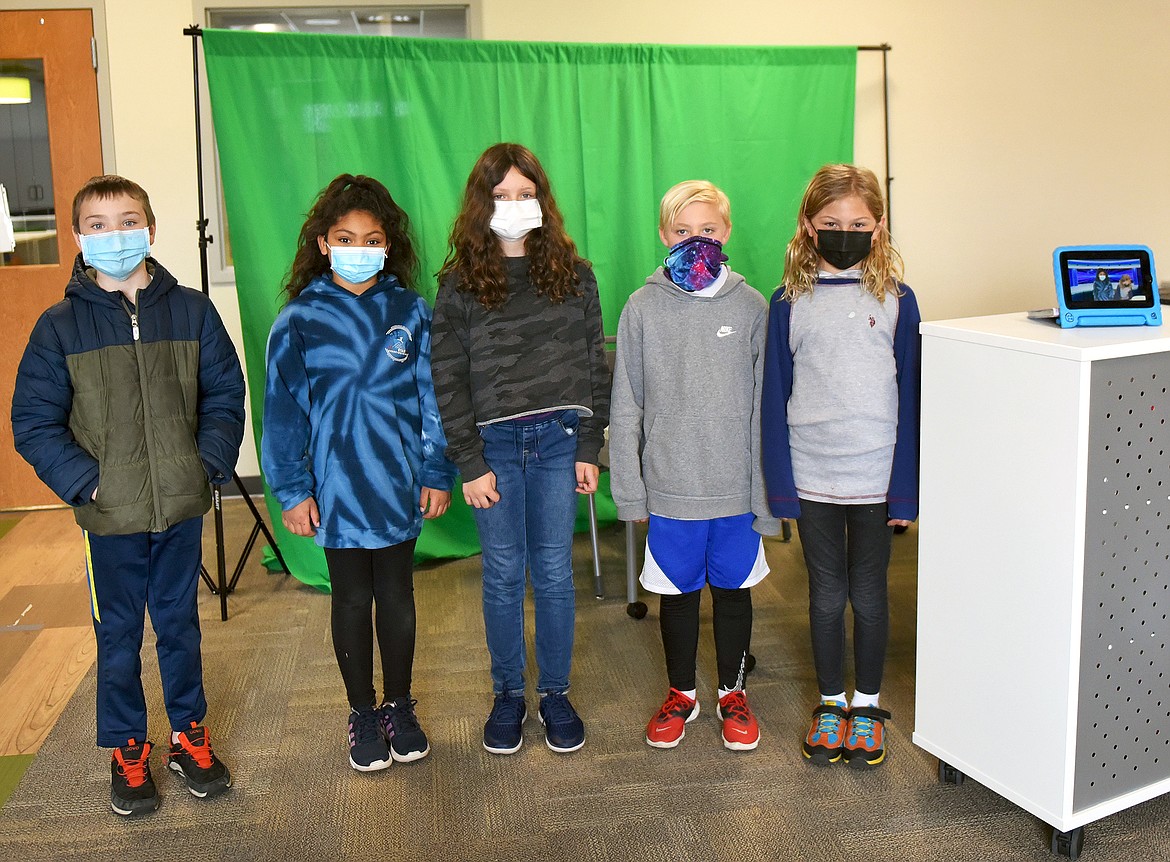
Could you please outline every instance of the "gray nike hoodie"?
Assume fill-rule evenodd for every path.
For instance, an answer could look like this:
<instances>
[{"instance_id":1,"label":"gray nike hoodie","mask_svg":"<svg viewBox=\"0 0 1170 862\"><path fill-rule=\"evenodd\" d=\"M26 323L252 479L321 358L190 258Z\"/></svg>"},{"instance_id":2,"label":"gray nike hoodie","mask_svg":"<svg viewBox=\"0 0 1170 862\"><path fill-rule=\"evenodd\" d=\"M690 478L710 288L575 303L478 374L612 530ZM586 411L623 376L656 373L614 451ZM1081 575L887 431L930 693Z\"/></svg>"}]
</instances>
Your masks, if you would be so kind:
<instances>
[{"instance_id":1,"label":"gray nike hoodie","mask_svg":"<svg viewBox=\"0 0 1170 862\"><path fill-rule=\"evenodd\" d=\"M611 490L622 521L645 519L649 513L671 518L697 520L754 513L753 529L764 535L774 535L780 526L767 507L761 464L760 408L768 302L737 273L729 271L727 281L714 297L701 297L682 291L659 267L629 299L620 317L610 416Z\"/></svg>"}]
</instances>

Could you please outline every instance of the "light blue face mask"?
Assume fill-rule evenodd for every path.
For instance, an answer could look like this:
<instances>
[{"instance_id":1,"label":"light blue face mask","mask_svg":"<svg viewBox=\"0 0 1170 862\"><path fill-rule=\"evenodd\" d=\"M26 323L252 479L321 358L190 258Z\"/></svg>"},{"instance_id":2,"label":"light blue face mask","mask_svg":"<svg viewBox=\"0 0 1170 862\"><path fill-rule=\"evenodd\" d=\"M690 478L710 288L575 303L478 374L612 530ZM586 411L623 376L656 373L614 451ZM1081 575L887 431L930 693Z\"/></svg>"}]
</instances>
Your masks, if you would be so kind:
<instances>
[{"instance_id":1,"label":"light blue face mask","mask_svg":"<svg viewBox=\"0 0 1170 862\"><path fill-rule=\"evenodd\" d=\"M84 261L99 272L118 281L125 281L137 268L148 255L150 246L150 236L149 227L131 230L105 232L80 236L80 245Z\"/></svg>"},{"instance_id":2,"label":"light blue face mask","mask_svg":"<svg viewBox=\"0 0 1170 862\"><path fill-rule=\"evenodd\" d=\"M339 247L329 246L332 271L340 278L350 284L361 284L377 276L383 268L388 250L384 247Z\"/></svg>"}]
</instances>

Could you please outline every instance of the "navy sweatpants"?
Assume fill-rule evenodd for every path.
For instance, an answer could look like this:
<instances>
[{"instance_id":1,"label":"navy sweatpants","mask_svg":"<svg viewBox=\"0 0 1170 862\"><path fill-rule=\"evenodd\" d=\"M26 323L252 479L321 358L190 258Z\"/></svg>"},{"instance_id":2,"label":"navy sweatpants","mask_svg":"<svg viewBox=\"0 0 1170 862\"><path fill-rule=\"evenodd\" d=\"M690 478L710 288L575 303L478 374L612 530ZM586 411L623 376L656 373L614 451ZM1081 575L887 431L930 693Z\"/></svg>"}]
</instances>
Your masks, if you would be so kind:
<instances>
[{"instance_id":1,"label":"navy sweatpants","mask_svg":"<svg viewBox=\"0 0 1170 862\"><path fill-rule=\"evenodd\" d=\"M157 651L165 705L172 729L187 729L192 721L201 724L206 712L200 648L201 640L197 606L198 573L201 561L202 516L179 523L162 532L107 536L84 533L91 602L97 645L97 745L104 747L125 746L130 738L140 742L147 738L147 713L141 678L141 653L145 613L148 609L157 640Z\"/></svg>"}]
</instances>

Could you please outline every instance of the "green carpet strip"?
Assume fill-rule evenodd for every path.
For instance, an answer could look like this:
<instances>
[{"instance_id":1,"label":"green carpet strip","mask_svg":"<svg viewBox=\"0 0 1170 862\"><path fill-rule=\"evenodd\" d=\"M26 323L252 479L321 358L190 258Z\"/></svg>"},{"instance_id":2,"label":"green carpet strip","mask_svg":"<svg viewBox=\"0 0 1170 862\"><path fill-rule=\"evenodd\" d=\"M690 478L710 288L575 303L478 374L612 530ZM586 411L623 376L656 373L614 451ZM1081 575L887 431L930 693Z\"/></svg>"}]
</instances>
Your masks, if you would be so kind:
<instances>
[{"instance_id":1,"label":"green carpet strip","mask_svg":"<svg viewBox=\"0 0 1170 862\"><path fill-rule=\"evenodd\" d=\"M17 755L0 757L0 807L5 804L25 772L34 759L34 755Z\"/></svg>"}]
</instances>

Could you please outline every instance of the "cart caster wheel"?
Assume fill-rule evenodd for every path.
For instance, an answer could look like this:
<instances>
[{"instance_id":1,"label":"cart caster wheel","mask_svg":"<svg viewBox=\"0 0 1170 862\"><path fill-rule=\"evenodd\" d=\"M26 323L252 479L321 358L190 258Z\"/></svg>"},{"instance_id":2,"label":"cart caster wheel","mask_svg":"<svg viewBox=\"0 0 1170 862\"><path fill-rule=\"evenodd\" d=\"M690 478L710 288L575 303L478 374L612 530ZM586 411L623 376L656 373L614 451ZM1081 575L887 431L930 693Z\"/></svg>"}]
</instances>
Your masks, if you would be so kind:
<instances>
[{"instance_id":1,"label":"cart caster wheel","mask_svg":"<svg viewBox=\"0 0 1170 862\"><path fill-rule=\"evenodd\" d=\"M745 658L744 663L744 674L749 673L753 671L756 665L756 657L752 654L748 653Z\"/></svg>"},{"instance_id":2,"label":"cart caster wheel","mask_svg":"<svg viewBox=\"0 0 1170 862\"><path fill-rule=\"evenodd\" d=\"M1053 854L1067 857L1071 860L1078 860L1084 845L1084 827L1079 827L1068 832L1063 832L1054 828L1052 834L1050 849Z\"/></svg>"},{"instance_id":3,"label":"cart caster wheel","mask_svg":"<svg viewBox=\"0 0 1170 862\"><path fill-rule=\"evenodd\" d=\"M644 602L638 601L627 604L626 612L631 617L639 620L644 618L647 613L647 606Z\"/></svg>"},{"instance_id":4,"label":"cart caster wheel","mask_svg":"<svg viewBox=\"0 0 1170 862\"><path fill-rule=\"evenodd\" d=\"M944 784L961 785L965 777L963 773L954 767L940 759L938 769L939 781Z\"/></svg>"}]
</instances>

